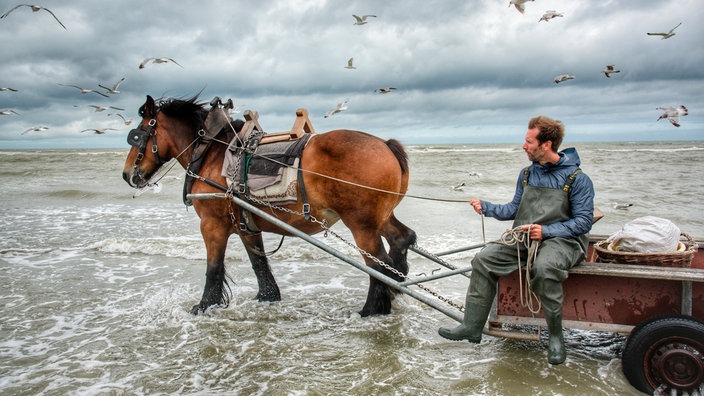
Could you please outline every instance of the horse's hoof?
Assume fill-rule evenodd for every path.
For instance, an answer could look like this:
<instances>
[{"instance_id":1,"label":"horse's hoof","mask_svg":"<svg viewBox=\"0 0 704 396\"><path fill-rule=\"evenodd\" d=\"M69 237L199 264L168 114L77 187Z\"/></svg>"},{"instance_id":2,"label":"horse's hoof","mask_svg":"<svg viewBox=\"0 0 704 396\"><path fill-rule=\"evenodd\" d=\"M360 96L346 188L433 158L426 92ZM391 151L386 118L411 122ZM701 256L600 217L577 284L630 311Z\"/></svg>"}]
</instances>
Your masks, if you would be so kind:
<instances>
[{"instance_id":1,"label":"horse's hoof","mask_svg":"<svg viewBox=\"0 0 704 396\"><path fill-rule=\"evenodd\" d=\"M204 314L207 308L203 308L202 309L201 304L195 304L191 309L191 311L190 311L192 315L199 315Z\"/></svg>"},{"instance_id":2,"label":"horse's hoof","mask_svg":"<svg viewBox=\"0 0 704 396\"><path fill-rule=\"evenodd\" d=\"M281 301L281 296L279 291L277 290L268 290L270 291L262 292L261 291L257 294L256 299L260 302L274 302Z\"/></svg>"}]
</instances>

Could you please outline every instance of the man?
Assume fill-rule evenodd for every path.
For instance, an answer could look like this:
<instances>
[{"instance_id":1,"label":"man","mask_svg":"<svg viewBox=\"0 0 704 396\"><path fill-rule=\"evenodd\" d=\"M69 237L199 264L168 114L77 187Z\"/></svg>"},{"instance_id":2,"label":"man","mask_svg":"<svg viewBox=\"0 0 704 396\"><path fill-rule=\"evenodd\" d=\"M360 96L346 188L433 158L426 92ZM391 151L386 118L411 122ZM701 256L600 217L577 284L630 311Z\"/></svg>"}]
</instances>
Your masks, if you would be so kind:
<instances>
[{"instance_id":1,"label":"man","mask_svg":"<svg viewBox=\"0 0 704 396\"><path fill-rule=\"evenodd\" d=\"M503 220L514 220L513 227L527 233L532 243L539 243L537 253L532 262L530 288L540 299L549 332L548 361L552 364L562 364L566 358L562 327L563 281L567 278L569 269L584 260L588 244L588 234L592 226L594 205L594 191L591 179L579 169L580 159L574 147L557 152L564 136L564 126L561 121L542 116L530 119L523 148L532 164L520 172L513 201L505 204L498 204L472 199L470 203L477 213ZM518 254L516 246L511 246L498 242L491 242L476 255L472 262L473 269L467 294L463 323L454 329L440 328L438 333L444 338L479 343L497 290L498 277L508 275L517 269ZM528 254L525 246L520 246L521 265L525 267Z\"/></svg>"}]
</instances>

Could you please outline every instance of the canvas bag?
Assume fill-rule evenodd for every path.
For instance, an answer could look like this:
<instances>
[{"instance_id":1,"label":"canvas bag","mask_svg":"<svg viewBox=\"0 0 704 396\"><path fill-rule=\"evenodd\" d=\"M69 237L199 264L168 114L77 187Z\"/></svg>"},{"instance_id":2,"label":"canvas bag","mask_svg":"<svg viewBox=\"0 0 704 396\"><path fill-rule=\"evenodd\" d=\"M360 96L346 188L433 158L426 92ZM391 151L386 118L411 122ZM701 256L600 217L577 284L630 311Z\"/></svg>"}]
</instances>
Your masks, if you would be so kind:
<instances>
[{"instance_id":1,"label":"canvas bag","mask_svg":"<svg viewBox=\"0 0 704 396\"><path fill-rule=\"evenodd\" d=\"M625 224L622 229L610 236L607 240L609 250L629 252L648 253L652 253L673 252L678 250L679 238L681 233L679 228L669 220L653 216L645 216L633 220Z\"/></svg>"}]
</instances>

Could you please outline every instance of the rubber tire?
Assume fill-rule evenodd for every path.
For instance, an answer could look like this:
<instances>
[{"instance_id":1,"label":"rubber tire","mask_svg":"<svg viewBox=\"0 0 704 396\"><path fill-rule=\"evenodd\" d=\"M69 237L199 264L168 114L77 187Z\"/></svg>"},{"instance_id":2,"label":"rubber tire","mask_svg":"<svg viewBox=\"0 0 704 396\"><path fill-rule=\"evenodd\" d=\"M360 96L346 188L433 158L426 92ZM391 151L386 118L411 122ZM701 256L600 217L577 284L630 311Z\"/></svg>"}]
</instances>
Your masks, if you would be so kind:
<instances>
[{"instance_id":1,"label":"rubber tire","mask_svg":"<svg viewBox=\"0 0 704 396\"><path fill-rule=\"evenodd\" d=\"M633 329L624 346L622 354L622 363L624 375L633 386L644 393L651 394L664 383L658 380L658 376L662 377L661 373L653 373L653 364L658 358L658 352L669 347L674 349L676 357L682 357L682 351L691 364L695 358L700 362L692 364L697 368L693 378L699 379L697 382L704 382L704 321L687 315L668 315L655 317L644 321ZM682 388L674 388L681 392L698 389L699 383L695 383L692 387ZM670 390L669 384L665 383L666 389Z\"/></svg>"}]
</instances>

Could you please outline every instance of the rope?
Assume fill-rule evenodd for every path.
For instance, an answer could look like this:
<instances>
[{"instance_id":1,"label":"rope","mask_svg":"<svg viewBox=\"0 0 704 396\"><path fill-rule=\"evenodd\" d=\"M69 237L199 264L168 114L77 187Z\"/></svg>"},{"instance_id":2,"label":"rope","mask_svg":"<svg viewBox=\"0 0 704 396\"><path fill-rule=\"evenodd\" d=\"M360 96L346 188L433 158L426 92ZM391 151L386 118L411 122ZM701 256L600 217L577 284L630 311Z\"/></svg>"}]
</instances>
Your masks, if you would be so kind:
<instances>
[{"instance_id":1,"label":"rope","mask_svg":"<svg viewBox=\"0 0 704 396\"><path fill-rule=\"evenodd\" d=\"M417 199L427 200L441 202L466 203L468 200L437 198L399 193L397 192L380 189L352 182L316 172L292 166L269 157L261 155L256 153L252 153L252 157L256 157L265 159L269 161L292 169L297 170L339 182L370 190L388 194ZM242 141L230 122L230 127L235 134L235 138L240 142ZM230 143L215 138L212 140L229 146Z\"/></svg>"},{"instance_id":2,"label":"rope","mask_svg":"<svg viewBox=\"0 0 704 396\"><path fill-rule=\"evenodd\" d=\"M505 245L510 246L515 245L517 252L517 262L519 278L519 289L521 305L529 309L531 313L536 314L540 311L541 307L540 301L537 295L530 289L531 273L532 266L537 254L540 244L540 240L531 240L529 236L530 234L530 227L524 230L519 227L507 230L503 233L498 242ZM521 273L521 245L528 250L528 256L526 261L525 276L525 281ZM537 307L534 305L537 299Z\"/></svg>"}]
</instances>

